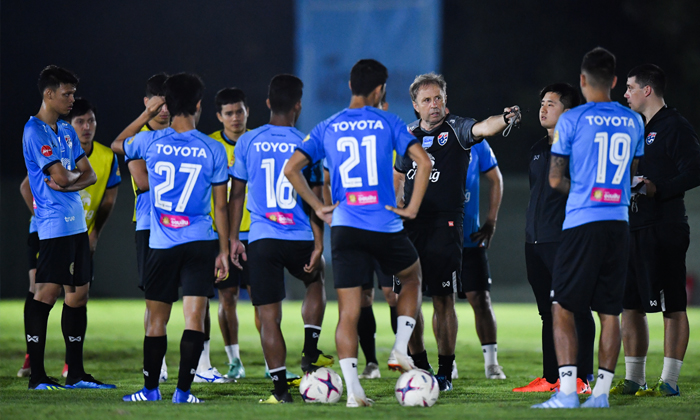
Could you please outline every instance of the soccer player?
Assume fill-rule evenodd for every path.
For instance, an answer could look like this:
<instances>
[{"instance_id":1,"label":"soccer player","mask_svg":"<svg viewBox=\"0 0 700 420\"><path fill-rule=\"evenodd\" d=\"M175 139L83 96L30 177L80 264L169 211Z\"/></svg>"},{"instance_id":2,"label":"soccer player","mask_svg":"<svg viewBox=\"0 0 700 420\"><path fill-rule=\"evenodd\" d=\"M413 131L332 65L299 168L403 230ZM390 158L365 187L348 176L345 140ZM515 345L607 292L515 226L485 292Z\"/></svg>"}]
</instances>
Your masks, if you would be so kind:
<instances>
[{"instance_id":1,"label":"soccer player","mask_svg":"<svg viewBox=\"0 0 700 420\"><path fill-rule=\"evenodd\" d=\"M552 283L552 271L557 251L560 246L562 226L565 215L567 196L553 189L549 183L549 173L551 157L551 147L554 137L554 129L561 114L579 105L581 101L578 91L567 83L555 83L544 88L540 93L541 103L539 117L541 126L547 130L547 135L534 144L531 150L529 172L530 196L526 214L526 236L525 253L528 280L534 293L542 323L542 356L543 374L525 386L513 389L514 392L552 392L559 386L558 366L554 344L550 295ZM574 314L579 346L577 362L578 368L577 393L590 393L589 374L592 379L593 368L595 325L590 309L586 309Z\"/></svg>"},{"instance_id":2,"label":"soccer player","mask_svg":"<svg viewBox=\"0 0 700 420\"><path fill-rule=\"evenodd\" d=\"M73 105L78 79L71 71L52 65L43 69L39 76L38 87L43 99L39 112L26 123L23 138L23 148L31 192L36 206L35 213L39 244L34 298L25 306L25 330L31 369L28 389L55 390L64 388L47 376L44 367L44 355L47 325L49 314L59 294L64 290L65 296L61 323L66 347L66 358L69 366L66 388L115 388L114 385L103 384L84 371L83 360L83 347L87 322L87 303L91 277L90 245L84 211L79 191L95 183L96 176L72 126L58 118L69 113Z\"/></svg>"},{"instance_id":3,"label":"soccer player","mask_svg":"<svg viewBox=\"0 0 700 420\"><path fill-rule=\"evenodd\" d=\"M373 260L377 260L385 274L396 274L404 285L397 303L397 333L388 363L391 369L408 370L415 367L407 354L407 344L414 327L419 302L421 298L421 273L417 253L403 230L402 217L409 219L415 218L427 186L431 162L399 117L376 108L385 92L388 73L386 68L376 60L364 59L357 62L351 70L349 83L352 94L349 107L317 125L287 163L284 173L299 194L331 228L332 251L335 286L338 292L339 320L335 338L337 351L346 385L348 407L370 406L373 402L367 398L358 378L357 367L357 326L361 311L362 285L372 276ZM400 155L407 155L416 161L417 178L415 201L405 208L397 209L391 167L394 149ZM325 158L331 176L332 198L335 204L327 207L312 192L301 171L307 164L318 162Z\"/></svg>"},{"instance_id":4,"label":"soccer player","mask_svg":"<svg viewBox=\"0 0 700 420\"><path fill-rule=\"evenodd\" d=\"M629 248L628 208L630 197L631 174L635 173L639 159L644 153L642 121L640 115L610 100L610 90L616 86L615 57L604 48L598 47L585 54L581 67L580 86L587 103L560 115L554 131L549 178L551 187L568 196L561 242L554 265L551 295L555 346L559 368L560 389L547 401L532 408L579 408L576 384L578 347L574 314L590 308L598 313L601 325L598 375L592 394L581 406L592 408L608 407L608 397L620 348L620 332L619 315L622 311L622 300ZM570 179L565 176L570 171Z\"/></svg>"},{"instance_id":5,"label":"soccer player","mask_svg":"<svg viewBox=\"0 0 700 420\"><path fill-rule=\"evenodd\" d=\"M302 358L302 369L307 372L333 364L333 358L322 353L317 347L326 304L324 284L323 237L323 223L311 214L311 220L282 171L296 149L300 148L304 135L293 127L301 111L302 81L289 73L272 77L269 87L267 104L271 111L269 123L241 136L235 150L235 162L230 173L234 180L229 209L231 216L231 257L235 265L240 269L239 256L246 260L249 254L251 300L257 309L261 324L261 342L274 387L272 396L259 402L274 404L292 402L286 378L286 346L280 326L282 315L282 301L285 297L284 268L306 285L306 294L302 308L305 336ZM247 254L239 235L247 182L249 192L247 205L251 215L251 221ZM320 165L306 167L305 171L309 181L320 196L322 182Z\"/></svg>"},{"instance_id":6,"label":"soccer player","mask_svg":"<svg viewBox=\"0 0 700 420\"><path fill-rule=\"evenodd\" d=\"M664 396L679 396L680 392L677 383L689 339L689 325L686 310L687 299L685 258L689 243L689 229L684 202L684 192L700 185L700 147L696 133L688 122L676 109L667 107L664 98L666 79L662 69L652 63L634 67L628 74L626 97L630 107L646 117L644 155L640 161L636 176L643 177L642 185L647 191L635 194L629 215L631 235L630 258L623 305L622 328L626 370L625 378L610 393ZM664 360L661 378L647 391L645 371L649 337L646 313L662 312L664 320Z\"/></svg>"},{"instance_id":7,"label":"soccer player","mask_svg":"<svg viewBox=\"0 0 700 420\"><path fill-rule=\"evenodd\" d=\"M214 280L221 281L228 275L228 219L226 209L227 183L228 179L226 154L223 145L195 129L201 113L201 99L204 86L200 78L192 74L181 73L170 77L164 82L165 100L172 117L171 127L162 130L141 132L126 139L121 135L112 143L114 152L123 152L128 159L143 159L147 166L149 191L151 202L149 252L145 265L144 287L148 314L146 335L144 341L144 388L136 393L124 396L123 401L153 401L161 399L158 373L167 349L166 329L173 302L178 301L178 288L182 288L185 327L180 344L180 364L177 387L172 398L173 403L197 403L201 402L190 390L204 342L204 321L208 298L214 295ZM218 233L214 232L210 215L213 190ZM142 122L138 119L132 125Z\"/></svg>"},{"instance_id":8,"label":"soccer player","mask_svg":"<svg viewBox=\"0 0 700 420\"><path fill-rule=\"evenodd\" d=\"M442 391L452 390L451 382L457 333L457 320L454 302L461 276L464 209L467 175L471 146L486 137L501 133L518 114L517 107L505 108L504 113L490 117L480 122L470 118L462 118L446 112L446 83L443 77L434 73L418 75L409 89L414 109L420 116L419 120L409 125L409 129L419 141L430 157L433 165L430 177L430 184L416 219L406 223L406 231L419 253L423 275L423 292L432 298L434 306L439 369L436 378ZM415 165L410 158L404 157L396 161L395 168L405 204L411 205L415 179ZM431 369L423 341L423 319L420 315L409 346L417 367L426 370Z\"/></svg>"}]
</instances>

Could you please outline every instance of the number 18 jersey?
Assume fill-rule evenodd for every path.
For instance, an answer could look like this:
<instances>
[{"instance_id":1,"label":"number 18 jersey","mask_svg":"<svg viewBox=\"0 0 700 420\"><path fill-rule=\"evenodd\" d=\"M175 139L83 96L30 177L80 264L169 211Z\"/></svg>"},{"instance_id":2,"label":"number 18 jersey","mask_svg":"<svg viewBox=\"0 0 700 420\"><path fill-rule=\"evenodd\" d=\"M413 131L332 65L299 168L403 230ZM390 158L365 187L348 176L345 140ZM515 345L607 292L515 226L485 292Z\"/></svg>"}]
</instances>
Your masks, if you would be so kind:
<instances>
[{"instance_id":1,"label":"number 18 jersey","mask_svg":"<svg viewBox=\"0 0 700 420\"><path fill-rule=\"evenodd\" d=\"M628 208L630 200L630 166L633 159L644 155L644 125L639 114L615 102L591 102L575 108L561 115L555 128L553 143L551 151L552 155L569 157L571 186L567 203L563 230L593 222L607 220L619 220L628 221Z\"/></svg>"},{"instance_id":2,"label":"number 18 jersey","mask_svg":"<svg viewBox=\"0 0 700 420\"><path fill-rule=\"evenodd\" d=\"M393 184L393 150L403 157L409 146L418 140L409 132L405 123L396 115L368 106L355 109L345 109L317 125L301 145L300 150L313 162L317 162L325 158L325 165L329 170L331 178L332 198L334 203L340 203L333 213L332 226L347 226L371 231L392 233L403 230L403 223L397 214L385 209L385 205L396 206L396 201Z\"/></svg>"}]
</instances>

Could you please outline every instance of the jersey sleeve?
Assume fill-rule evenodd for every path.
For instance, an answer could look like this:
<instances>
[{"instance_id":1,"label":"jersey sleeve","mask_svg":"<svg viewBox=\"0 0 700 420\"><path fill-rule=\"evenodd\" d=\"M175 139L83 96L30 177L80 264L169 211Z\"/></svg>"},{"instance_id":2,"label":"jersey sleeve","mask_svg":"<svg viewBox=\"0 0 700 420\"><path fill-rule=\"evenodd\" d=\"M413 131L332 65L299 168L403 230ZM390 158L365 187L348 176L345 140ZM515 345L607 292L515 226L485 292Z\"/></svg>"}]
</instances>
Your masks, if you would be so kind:
<instances>
[{"instance_id":1,"label":"jersey sleeve","mask_svg":"<svg viewBox=\"0 0 700 420\"><path fill-rule=\"evenodd\" d=\"M394 116L394 120L392 126L393 138L394 142L393 146L398 155L405 156L408 148L412 143L417 142L416 138L411 132L408 127L403 120L397 116Z\"/></svg>"},{"instance_id":2,"label":"jersey sleeve","mask_svg":"<svg viewBox=\"0 0 700 420\"><path fill-rule=\"evenodd\" d=\"M34 127L29 127L25 129L24 137L25 149L25 155L31 160L35 162L42 170L46 175L48 167L56 163L60 163L60 159L56 152L55 148L56 146L51 144L49 135L42 135L42 133Z\"/></svg>"},{"instance_id":3,"label":"jersey sleeve","mask_svg":"<svg viewBox=\"0 0 700 420\"><path fill-rule=\"evenodd\" d=\"M311 163L315 163L325 158L325 151L323 145L323 135L326 125L324 121L315 126L302 142L302 143L298 149L308 157Z\"/></svg>"},{"instance_id":4,"label":"jersey sleeve","mask_svg":"<svg viewBox=\"0 0 700 420\"><path fill-rule=\"evenodd\" d=\"M125 153L125 160L144 159L143 152L143 148L144 138L147 132L139 132L134 136L126 139L123 144L123 148Z\"/></svg>"},{"instance_id":5,"label":"jersey sleeve","mask_svg":"<svg viewBox=\"0 0 700 420\"><path fill-rule=\"evenodd\" d=\"M246 155L248 143L244 139L239 139L238 143L234 150L234 164L230 167L229 171L229 175L234 178L245 181L248 181L248 176L246 164Z\"/></svg>"},{"instance_id":6,"label":"jersey sleeve","mask_svg":"<svg viewBox=\"0 0 700 420\"><path fill-rule=\"evenodd\" d=\"M214 172L212 178L212 184L217 185L226 184L228 181L228 161L226 151L224 146L220 142L212 141L213 145L212 149L214 156Z\"/></svg>"},{"instance_id":7,"label":"jersey sleeve","mask_svg":"<svg viewBox=\"0 0 700 420\"><path fill-rule=\"evenodd\" d=\"M463 148L466 149L470 148L476 141L474 138L472 131L472 128L476 122L476 120L471 118L457 118L455 122L455 128L457 132L457 136L460 143Z\"/></svg>"},{"instance_id":8,"label":"jersey sleeve","mask_svg":"<svg viewBox=\"0 0 700 420\"><path fill-rule=\"evenodd\" d=\"M645 126L639 114L636 114L636 121L639 132L639 134L637 137L637 144L635 150L634 157L637 158L644 156L644 128Z\"/></svg>"},{"instance_id":9,"label":"jersey sleeve","mask_svg":"<svg viewBox=\"0 0 700 420\"><path fill-rule=\"evenodd\" d=\"M555 127L554 136L551 152L553 154L564 156L570 156L571 152L571 146L574 134L574 125L567 115L563 113L560 117Z\"/></svg>"},{"instance_id":10,"label":"jersey sleeve","mask_svg":"<svg viewBox=\"0 0 700 420\"><path fill-rule=\"evenodd\" d=\"M121 179L118 162L117 158L115 154L113 154L113 160L112 167L110 171L110 174L108 179L106 188L112 188L119 185L121 183Z\"/></svg>"},{"instance_id":11,"label":"jersey sleeve","mask_svg":"<svg viewBox=\"0 0 700 420\"><path fill-rule=\"evenodd\" d=\"M484 173L497 166L498 165L497 160L494 153L489 144L485 139L472 148L472 154L476 149L479 156L479 172Z\"/></svg>"}]
</instances>

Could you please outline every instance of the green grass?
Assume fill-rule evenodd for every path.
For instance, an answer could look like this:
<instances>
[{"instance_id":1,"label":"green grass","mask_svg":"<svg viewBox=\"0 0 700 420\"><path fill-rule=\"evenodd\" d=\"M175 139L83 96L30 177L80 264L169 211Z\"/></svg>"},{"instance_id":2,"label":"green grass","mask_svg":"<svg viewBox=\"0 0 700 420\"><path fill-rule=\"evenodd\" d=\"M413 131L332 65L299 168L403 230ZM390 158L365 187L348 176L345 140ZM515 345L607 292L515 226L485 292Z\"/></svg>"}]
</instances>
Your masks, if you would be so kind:
<instances>
[{"instance_id":1,"label":"green grass","mask_svg":"<svg viewBox=\"0 0 700 420\"><path fill-rule=\"evenodd\" d=\"M94 300L89 303L89 322L85 351L85 368L100 380L117 384L118 390L47 392L27 391L27 380L14 376L22 363L25 351L21 301L1 301L0 308L0 418L111 418L115 417L184 418L293 419L328 418L349 413L343 403L332 405L303 404L297 394L295 405L263 406L257 403L258 399L269 395L271 381L263 379L264 365L257 332L253 324L252 307L245 301L239 310L241 351L248 378L233 384L193 384L193 393L207 402L202 405L176 406L169 401L176 383L180 335L184 325L181 305L175 304L169 328L168 357L170 380L161 387L165 400L157 403L123 403L120 396L142 388L143 301L134 300ZM481 350L474 330L473 315L468 304L458 304L460 328L456 355L460 376L454 383L454 391L442 394L437 404L430 409L400 407L393 397L393 386L399 374L387 371L380 363L382 379L362 381L367 395L375 400L375 407L350 411L353 415L368 419L433 418L582 418L651 419L700 418L700 335L693 329L680 381L681 398L661 398L611 397L612 409L593 411L587 410L530 410L529 406L547 399L547 394L513 394L512 388L526 384L541 372L540 323L535 306L524 304L496 304L495 309L499 324L499 361L509 378L504 381L489 381L484 378ZM288 352L287 368L298 373L303 334L299 301L284 304L283 330L286 336ZM47 341L46 364L48 374L58 376L63 365L64 347L60 327L60 301L50 316ZM661 371L663 356L663 336L661 315L650 316L651 341L646 379L652 383ZM379 361L386 360L393 341L387 305L378 302L374 309L378 324L377 347ZM334 331L337 320L337 305L329 302L319 347L335 356ZM227 360L216 320L216 302L212 304L213 325L211 358L214 365L224 372ZM426 332L429 355L434 366L438 363L432 331ZM700 324L700 309L694 309L688 312L692 326ZM624 360L621 354L616 380L624 376ZM360 354L360 365L364 368L364 359ZM430 315L432 310L427 306L423 309Z\"/></svg>"}]
</instances>

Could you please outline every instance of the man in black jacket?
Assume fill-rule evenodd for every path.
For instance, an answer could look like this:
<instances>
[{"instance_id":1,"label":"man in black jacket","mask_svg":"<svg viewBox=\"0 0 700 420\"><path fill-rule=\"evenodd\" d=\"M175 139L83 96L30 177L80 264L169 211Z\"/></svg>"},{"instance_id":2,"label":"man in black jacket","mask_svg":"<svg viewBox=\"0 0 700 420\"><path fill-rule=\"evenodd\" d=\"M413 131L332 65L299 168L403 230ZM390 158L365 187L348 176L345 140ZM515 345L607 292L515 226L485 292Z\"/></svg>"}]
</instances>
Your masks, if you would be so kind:
<instances>
[{"instance_id":1,"label":"man in black jacket","mask_svg":"<svg viewBox=\"0 0 700 420\"><path fill-rule=\"evenodd\" d=\"M558 366L554 343L550 294L552 283L552 271L556 254L561 240L562 225L564 220L567 197L551 188L549 181L550 155L554 129L561 114L580 104L580 97L577 90L567 83L555 83L544 88L540 93L541 105L539 116L542 127L547 130L547 135L534 144L531 150L531 157L529 170L530 188L530 198L526 215L526 260L528 280L533 290L542 322L543 374L527 385L512 390L516 392L550 392L559 386ZM578 394L592 392L587 380L593 371L593 350L595 331L595 325L592 314L589 311L575 315L576 327L579 342L577 390Z\"/></svg>"},{"instance_id":2,"label":"man in black jacket","mask_svg":"<svg viewBox=\"0 0 700 420\"><path fill-rule=\"evenodd\" d=\"M700 144L692 126L675 109L667 107L664 100L665 76L664 71L651 63L634 67L628 74L626 97L630 107L645 117L645 155L640 161L636 179L640 182L630 207L631 244L628 275L626 282L622 319L622 334L625 354L626 376L610 393L663 396L676 396L680 394L677 383L689 339L689 325L686 310L687 303L685 258L689 243L689 230L684 202L684 192L700 185ZM661 378L648 390L645 378L646 357L649 344L649 336L646 313L663 312L664 322L664 362Z\"/></svg>"}]
</instances>

